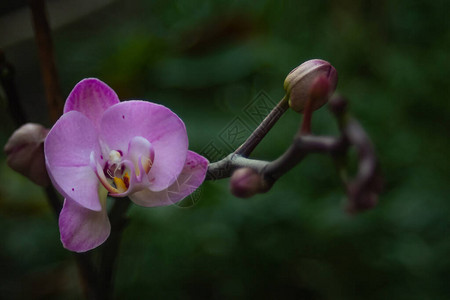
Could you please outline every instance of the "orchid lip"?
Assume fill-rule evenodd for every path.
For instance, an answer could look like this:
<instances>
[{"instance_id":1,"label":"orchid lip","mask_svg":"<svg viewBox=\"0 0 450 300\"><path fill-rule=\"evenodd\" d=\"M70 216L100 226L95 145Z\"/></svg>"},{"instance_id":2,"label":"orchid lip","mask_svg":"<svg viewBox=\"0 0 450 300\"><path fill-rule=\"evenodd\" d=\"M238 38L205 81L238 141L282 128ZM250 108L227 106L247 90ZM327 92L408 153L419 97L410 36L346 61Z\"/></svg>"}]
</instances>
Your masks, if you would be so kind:
<instances>
[{"instance_id":1,"label":"orchid lip","mask_svg":"<svg viewBox=\"0 0 450 300\"><path fill-rule=\"evenodd\" d=\"M90 163L100 182L104 186L111 196L124 196L134 191L149 182L144 180L150 171L153 164L154 156L154 152L150 142L141 137L136 137L131 140L126 154L120 150L111 150L105 155L101 155L101 157L108 157L107 161L103 163L103 168L99 161L95 159L95 154L91 153Z\"/></svg>"}]
</instances>

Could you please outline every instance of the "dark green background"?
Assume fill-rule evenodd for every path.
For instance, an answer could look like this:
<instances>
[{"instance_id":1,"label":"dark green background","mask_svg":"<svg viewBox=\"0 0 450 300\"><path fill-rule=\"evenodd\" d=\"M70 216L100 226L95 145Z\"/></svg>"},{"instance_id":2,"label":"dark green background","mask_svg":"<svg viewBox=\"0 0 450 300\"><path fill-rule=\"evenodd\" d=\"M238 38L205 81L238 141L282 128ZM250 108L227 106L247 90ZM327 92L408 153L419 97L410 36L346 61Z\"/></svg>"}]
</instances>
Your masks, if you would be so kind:
<instances>
[{"instance_id":1,"label":"dark green background","mask_svg":"<svg viewBox=\"0 0 450 300\"><path fill-rule=\"evenodd\" d=\"M291 69L310 58L322 58L332 63L339 72L338 92L349 98L352 112L360 120L375 144L385 179L385 188L376 209L352 217L345 213L345 193L329 156L313 155L283 177L268 193L244 200L233 197L228 190L228 180L203 183L194 205L147 208L134 206L130 211L131 222L125 231L119 261L115 295L121 299L449 299L450 257L449 141L450 107L448 100L450 75L448 1L405 0L393 1L145 1L133 0L116 2L55 30L54 37L57 64L64 95L83 77L98 77L115 89L121 99L146 99L168 106L185 121L190 140L190 149L199 152L238 116L251 126L255 126L242 110L263 91L274 103L283 97L282 82ZM56 221L40 189L6 167L2 153L0 201L0 299L74 299L81 296L72 255L62 248ZM20 93L30 120L48 125L35 45L31 39L3 47L7 58L15 65ZM289 110L251 157L271 160L279 156L290 143L302 117ZM325 107L314 115L313 131L318 134L337 134L335 121ZM1 140L3 145L14 128L3 101ZM80 5L89 5L89 1L79 1Z\"/></svg>"}]
</instances>

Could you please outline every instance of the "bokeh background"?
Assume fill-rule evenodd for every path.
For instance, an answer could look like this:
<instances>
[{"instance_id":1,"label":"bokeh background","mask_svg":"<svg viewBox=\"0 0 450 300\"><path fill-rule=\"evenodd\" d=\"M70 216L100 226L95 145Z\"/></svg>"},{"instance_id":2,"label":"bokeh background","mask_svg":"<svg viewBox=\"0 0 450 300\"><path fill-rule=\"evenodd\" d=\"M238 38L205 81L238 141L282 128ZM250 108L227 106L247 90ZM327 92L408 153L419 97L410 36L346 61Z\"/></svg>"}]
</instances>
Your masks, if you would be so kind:
<instances>
[{"instance_id":1,"label":"bokeh background","mask_svg":"<svg viewBox=\"0 0 450 300\"><path fill-rule=\"evenodd\" d=\"M450 47L449 4L447 0L307 1L204 1L200 0L170 1L131 0L127 1L54 0L49 3L57 65L64 97L81 78L98 77L115 89L121 99L146 99L168 106L185 121L190 140L190 149L201 153L212 142L223 152L230 152L220 135L237 117L251 130L257 126L245 110L261 97L274 103L283 97L283 81L289 71L304 61L313 58L322 58L332 63L339 72L338 91L350 99L352 113L360 120L376 146L385 180L385 188L377 208L356 216L345 213L345 193L331 159L322 155L312 155L284 176L269 193L244 200L233 197L228 190L228 180L205 182L196 194L181 205L149 209L133 206L129 213L130 223L124 234L118 265L115 294L117 299L369 299L450 299L450 189L449 134L450 116L449 93ZM72 255L61 247L57 223L40 188L8 169L3 152L0 159L0 299L78 299L81 295L76 267ZM25 1L0 1L0 46L15 68L17 84L29 120L49 126L38 60ZM270 160L279 156L290 143L302 117L290 110L259 146L251 157ZM314 114L313 131L318 134L337 134L336 123L325 107ZM2 97L0 143L4 145L15 126Z\"/></svg>"}]
</instances>

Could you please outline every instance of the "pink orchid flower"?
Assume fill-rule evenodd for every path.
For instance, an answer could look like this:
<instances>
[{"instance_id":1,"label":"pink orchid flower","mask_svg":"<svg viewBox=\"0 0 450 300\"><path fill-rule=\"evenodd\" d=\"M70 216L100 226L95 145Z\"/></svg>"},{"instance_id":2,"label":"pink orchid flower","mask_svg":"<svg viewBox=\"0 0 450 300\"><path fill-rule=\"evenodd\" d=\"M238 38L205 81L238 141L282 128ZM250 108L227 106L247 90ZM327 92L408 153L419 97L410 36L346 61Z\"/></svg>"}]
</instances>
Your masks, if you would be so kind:
<instances>
[{"instance_id":1,"label":"pink orchid flower","mask_svg":"<svg viewBox=\"0 0 450 300\"><path fill-rule=\"evenodd\" d=\"M164 106L149 102L136 100L120 102L115 92L99 79L89 78L78 83L71 92L65 104L64 113L49 132L44 145L46 165L50 177L55 187L65 198L63 207L59 217L61 240L65 248L78 252L83 252L97 247L109 237L110 225L106 208L107 195L114 197L129 197L135 204L148 207L169 205L178 202L193 192L204 180L208 164L205 158L188 150L188 138L184 123L177 115Z\"/></svg>"}]
</instances>

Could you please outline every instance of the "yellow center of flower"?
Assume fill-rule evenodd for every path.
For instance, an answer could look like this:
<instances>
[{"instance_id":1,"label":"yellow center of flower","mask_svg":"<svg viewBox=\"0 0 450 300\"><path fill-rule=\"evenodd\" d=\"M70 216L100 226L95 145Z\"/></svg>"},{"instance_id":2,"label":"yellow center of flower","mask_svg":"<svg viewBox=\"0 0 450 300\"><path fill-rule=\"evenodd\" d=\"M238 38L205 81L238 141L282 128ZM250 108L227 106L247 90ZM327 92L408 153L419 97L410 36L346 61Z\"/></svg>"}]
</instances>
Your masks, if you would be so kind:
<instances>
[{"instance_id":1,"label":"yellow center of flower","mask_svg":"<svg viewBox=\"0 0 450 300\"><path fill-rule=\"evenodd\" d=\"M148 182L148 178L144 177L149 173L153 163L152 159L153 155L150 144L145 140L144 140L148 145L143 142L143 138L136 138L130 143L129 152L124 154L121 150L111 150L107 155L107 159L104 164L96 163L96 174L102 185L104 186L111 196L119 196L119 195L130 191L130 188L133 189L143 182ZM94 159L93 154L91 154L91 161ZM103 154L99 157L103 160Z\"/></svg>"},{"instance_id":2,"label":"yellow center of flower","mask_svg":"<svg viewBox=\"0 0 450 300\"><path fill-rule=\"evenodd\" d=\"M120 194L125 192L128 190L130 183L130 175L122 161L122 155L121 151L113 150L109 152L109 158L104 168L103 172L105 176L103 181L101 178L102 183L108 191L112 194Z\"/></svg>"},{"instance_id":3,"label":"yellow center of flower","mask_svg":"<svg viewBox=\"0 0 450 300\"><path fill-rule=\"evenodd\" d=\"M126 192L128 190L130 177L129 176L127 172L125 172L122 178L116 177L113 178L114 186L115 184L116 188L119 192L120 193Z\"/></svg>"}]
</instances>

